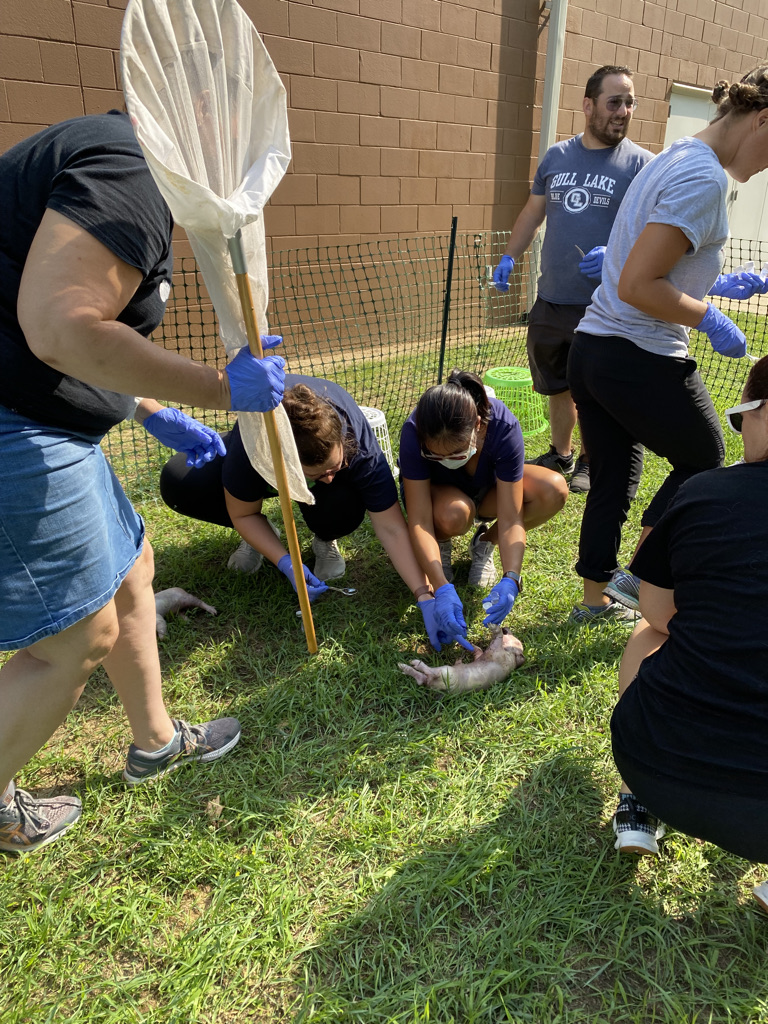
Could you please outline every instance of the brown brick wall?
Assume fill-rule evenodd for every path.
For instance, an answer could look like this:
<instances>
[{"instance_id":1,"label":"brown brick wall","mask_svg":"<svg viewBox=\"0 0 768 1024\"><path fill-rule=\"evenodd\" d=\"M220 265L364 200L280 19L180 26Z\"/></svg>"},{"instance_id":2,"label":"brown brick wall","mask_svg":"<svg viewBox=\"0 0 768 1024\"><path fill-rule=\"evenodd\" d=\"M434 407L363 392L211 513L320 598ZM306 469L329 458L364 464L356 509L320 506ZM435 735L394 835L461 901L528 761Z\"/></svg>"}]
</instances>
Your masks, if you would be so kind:
<instances>
[{"instance_id":1,"label":"brown brick wall","mask_svg":"<svg viewBox=\"0 0 768 1024\"><path fill-rule=\"evenodd\" d=\"M461 230L507 229L527 196L538 150L548 14L539 0L241 0L259 30L287 87L294 160L265 214L267 230L275 248L353 242L371 237L446 232L455 214ZM570 0L558 132L562 139L582 129L581 99L586 78L601 63L626 63L636 69L636 91L640 101L630 137L656 151L661 148L672 81L710 88L718 78L732 79L768 56L768 12L764 0ZM73 115L102 111L120 103L117 50L125 0L3 0L0 27L0 150L41 127Z\"/></svg>"}]
</instances>

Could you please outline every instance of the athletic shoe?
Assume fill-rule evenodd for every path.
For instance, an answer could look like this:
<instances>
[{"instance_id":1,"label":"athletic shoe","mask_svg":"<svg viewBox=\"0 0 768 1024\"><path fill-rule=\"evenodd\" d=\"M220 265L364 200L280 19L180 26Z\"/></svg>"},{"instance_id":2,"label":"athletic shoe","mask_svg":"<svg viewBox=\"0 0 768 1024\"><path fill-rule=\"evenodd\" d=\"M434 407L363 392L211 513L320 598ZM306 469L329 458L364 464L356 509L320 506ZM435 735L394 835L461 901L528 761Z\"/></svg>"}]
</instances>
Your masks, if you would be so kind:
<instances>
[{"instance_id":1,"label":"athletic shoe","mask_svg":"<svg viewBox=\"0 0 768 1024\"><path fill-rule=\"evenodd\" d=\"M239 741L242 727L236 718L226 717L198 725L191 725L181 720L172 719L176 732L169 749L153 752L142 751L131 743L123 776L128 785L136 785L174 771L186 763L195 761L206 762L216 760L230 751Z\"/></svg>"},{"instance_id":2,"label":"athletic shoe","mask_svg":"<svg viewBox=\"0 0 768 1024\"><path fill-rule=\"evenodd\" d=\"M574 473L574 459L572 451L568 456L561 456L552 444L547 452L536 458L529 460L525 460L527 465L535 465L550 469L561 473L567 477Z\"/></svg>"},{"instance_id":3,"label":"athletic shoe","mask_svg":"<svg viewBox=\"0 0 768 1024\"><path fill-rule=\"evenodd\" d=\"M446 580L449 584L453 582L454 576L452 565L452 540L449 539L438 543L440 553L441 565Z\"/></svg>"},{"instance_id":4,"label":"athletic shoe","mask_svg":"<svg viewBox=\"0 0 768 1024\"><path fill-rule=\"evenodd\" d=\"M57 839L67 831L81 817L82 807L80 800L73 796L61 796L37 799L25 791L16 788L12 780L0 797L0 850L17 853L32 852Z\"/></svg>"},{"instance_id":5,"label":"athletic shoe","mask_svg":"<svg viewBox=\"0 0 768 1024\"><path fill-rule=\"evenodd\" d=\"M614 848L622 853L649 854L658 854L657 840L664 836L665 826L641 804L633 794L622 794L612 822L616 839Z\"/></svg>"},{"instance_id":6,"label":"athletic shoe","mask_svg":"<svg viewBox=\"0 0 768 1024\"><path fill-rule=\"evenodd\" d=\"M263 564L263 555L257 551L246 541L242 540L235 552L229 557L226 568L248 574L256 574ZM271 528L277 537L280 538L280 530L274 523L268 521Z\"/></svg>"},{"instance_id":7,"label":"athletic shoe","mask_svg":"<svg viewBox=\"0 0 768 1024\"><path fill-rule=\"evenodd\" d=\"M580 457L576 461L574 471L569 483L569 490L573 493L587 493L590 489L590 475L589 462Z\"/></svg>"},{"instance_id":8,"label":"athletic shoe","mask_svg":"<svg viewBox=\"0 0 768 1024\"><path fill-rule=\"evenodd\" d=\"M476 531L470 543L471 562L468 577L468 584L472 586L490 586L496 582L497 572L494 563L494 550L496 546L493 542L481 540L480 536L486 529L485 525L480 525Z\"/></svg>"},{"instance_id":9,"label":"athletic shoe","mask_svg":"<svg viewBox=\"0 0 768 1024\"><path fill-rule=\"evenodd\" d=\"M761 905L762 909L768 912L768 882L764 881L753 888L752 893L753 896L758 902Z\"/></svg>"},{"instance_id":10,"label":"athletic shoe","mask_svg":"<svg viewBox=\"0 0 768 1024\"><path fill-rule=\"evenodd\" d=\"M633 624L638 618L637 613L621 605L612 599L607 605L592 606L585 603L579 603L574 606L569 617L570 621L579 624L583 624L610 619Z\"/></svg>"},{"instance_id":11,"label":"athletic shoe","mask_svg":"<svg viewBox=\"0 0 768 1024\"><path fill-rule=\"evenodd\" d=\"M336 540L324 541L315 535L312 541L312 549L316 556L313 572L316 577L323 581L336 578L344 575L346 570L346 562L341 554Z\"/></svg>"},{"instance_id":12,"label":"athletic shoe","mask_svg":"<svg viewBox=\"0 0 768 1024\"><path fill-rule=\"evenodd\" d=\"M639 610L639 595L640 579L626 569L618 568L602 592L608 596L614 601L634 611Z\"/></svg>"}]
</instances>

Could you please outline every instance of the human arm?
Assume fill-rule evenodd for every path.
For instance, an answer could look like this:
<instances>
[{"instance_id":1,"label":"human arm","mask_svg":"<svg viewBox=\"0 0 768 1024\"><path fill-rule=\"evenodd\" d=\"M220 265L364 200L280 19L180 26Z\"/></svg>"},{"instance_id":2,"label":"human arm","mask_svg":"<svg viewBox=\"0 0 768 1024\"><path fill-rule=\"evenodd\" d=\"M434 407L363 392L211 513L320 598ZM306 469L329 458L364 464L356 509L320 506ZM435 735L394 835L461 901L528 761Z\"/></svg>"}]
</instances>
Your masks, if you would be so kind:
<instances>
[{"instance_id":1,"label":"human arm","mask_svg":"<svg viewBox=\"0 0 768 1024\"><path fill-rule=\"evenodd\" d=\"M262 501L246 502L236 498L225 488L225 499L228 512L235 528L243 539L252 547L274 563L290 582L294 590L297 590L291 557L273 531L266 517L261 513ZM328 590L327 585L313 575L306 565L302 565L309 598L311 602Z\"/></svg>"},{"instance_id":2,"label":"human arm","mask_svg":"<svg viewBox=\"0 0 768 1024\"><path fill-rule=\"evenodd\" d=\"M419 567L424 573L435 591L447 583L442 567L438 542L435 535L432 511L431 480L414 480L403 478L403 488L408 516L407 525L413 552Z\"/></svg>"},{"instance_id":3,"label":"human arm","mask_svg":"<svg viewBox=\"0 0 768 1024\"><path fill-rule=\"evenodd\" d=\"M539 228L544 221L546 210L546 198L542 195L536 195L532 193L523 209L514 223L506 249L494 271L492 281L497 290L504 292L508 290L509 286L508 282L515 263L531 244Z\"/></svg>"},{"instance_id":4,"label":"human arm","mask_svg":"<svg viewBox=\"0 0 768 1024\"><path fill-rule=\"evenodd\" d=\"M274 532L262 510L263 500L243 501L235 497L225 488L224 493L227 511L237 532L251 547L258 551L276 565L288 552Z\"/></svg>"},{"instance_id":5,"label":"human arm","mask_svg":"<svg viewBox=\"0 0 768 1024\"><path fill-rule=\"evenodd\" d=\"M143 426L149 433L166 446L187 455L187 466L198 468L218 456L227 454L223 440L217 432L177 409L164 406L152 399L140 399L133 418Z\"/></svg>"},{"instance_id":6,"label":"human arm","mask_svg":"<svg viewBox=\"0 0 768 1024\"><path fill-rule=\"evenodd\" d=\"M646 581L641 580L639 594L639 607L642 616L658 633L669 634L669 623L677 611L674 599L674 590L659 587Z\"/></svg>"},{"instance_id":7,"label":"human arm","mask_svg":"<svg viewBox=\"0 0 768 1024\"><path fill-rule=\"evenodd\" d=\"M691 247L690 241L681 229L675 226L657 223L651 223L646 226L635 241L622 270L617 291L619 299L653 318L695 329L707 312L708 304L681 291L666 276Z\"/></svg>"},{"instance_id":8,"label":"human arm","mask_svg":"<svg viewBox=\"0 0 768 1024\"><path fill-rule=\"evenodd\" d=\"M746 353L746 341L742 332L730 319L712 304L694 298L676 287L666 276L690 248L690 241L679 227L652 222L643 230L629 253L619 280L617 293L620 300L657 319L700 330L707 335L715 351L730 357L740 357Z\"/></svg>"},{"instance_id":9,"label":"human arm","mask_svg":"<svg viewBox=\"0 0 768 1024\"><path fill-rule=\"evenodd\" d=\"M505 254L510 256L516 263L533 241L546 216L546 196L531 193L525 205L516 219L511 231L510 237L505 250Z\"/></svg>"},{"instance_id":10,"label":"human arm","mask_svg":"<svg viewBox=\"0 0 768 1024\"><path fill-rule=\"evenodd\" d=\"M512 571L520 575L526 543L526 533L523 520L523 480L513 482L497 480L497 521L499 556L502 564L502 576L483 600L483 607L487 614L482 623L487 626L500 625L512 609L521 589L520 582L503 574Z\"/></svg>"},{"instance_id":11,"label":"human arm","mask_svg":"<svg viewBox=\"0 0 768 1024\"><path fill-rule=\"evenodd\" d=\"M377 537L399 575L408 588L413 592L430 583L425 573L418 564L412 548L408 528L399 503L395 503L388 509L377 512L369 512L371 524Z\"/></svg>"},{"instance_id":12,"label":"human arm","mask_svg":"<svg viewBox=\"0 0 768 1024\"><path fill-rule=\"evenodd\" d=\"M118 258L110 249L69 218L51 209L46 209L26 259L19 290L17 309L19 322L32 353L43 362L57 370L93 386L126 394L147 395L172 402L208 408L231 409L232 401L229 373L166 350L117 320L142 282L142 271ZM242 350L237 356L247 378L258 379L283 362L272 357L252 362L249 353Z\"/></svg>"}]
</instances>

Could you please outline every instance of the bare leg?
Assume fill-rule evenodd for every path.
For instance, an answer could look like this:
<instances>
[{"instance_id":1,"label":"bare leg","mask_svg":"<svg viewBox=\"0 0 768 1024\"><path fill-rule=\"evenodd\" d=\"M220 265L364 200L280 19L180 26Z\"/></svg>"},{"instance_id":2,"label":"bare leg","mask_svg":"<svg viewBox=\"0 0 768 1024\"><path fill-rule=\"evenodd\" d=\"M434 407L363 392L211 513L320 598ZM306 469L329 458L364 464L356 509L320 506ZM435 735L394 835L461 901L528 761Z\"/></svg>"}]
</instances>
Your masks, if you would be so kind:
<instances>
[{"instance_id":1,"label":"bare leg","mask_svg":"<svg viewBox=\"0 0 768 1024\"><path fill-rule=\"evenodd\" d=\"M476 510L476 506L470 497L456 487L444 485L437 485L431 488L433 516L433 522L436 539L440 542L453 537L462 536L473 526Z\"/></svg>"},{"instance_id":2,"label":"bare leg","mask_svg":"<svg viewBox=\"0 0 768 1024\"><path fill-rule=\"evenodd\" d=\"M15 774L47 741L63 721L79 698L91 673L106 657L117 635L117 624L113 601L106 606L53 637L47 638L15 654L0 670L0 793L4 790Z\"/></svg>"},{"instance_id":3,"label":"bare leg","mask_svg":"<svg viewBox=\"0 0 768 1024\"><path fill-rule=\"evenodd\" d=\"M152 583L154 572L154 560L151 546L145 538L142 552L116 593L114 601L119 631L117 638L108 656L103 660L104 667L123 705L132 730L135 744L142 750L151 751L158 750L172 739L175 731L163 701L160 664L155 629L155 605Z\"/></svg>"},{"instance_id":4,"label":"bare leg","mask_svg":"<svg viewBox=\"0 0 768 1024\"><path fill-rule=\"evenodd\" d=\"M636 677L642 661L660 648L668 639L668 633L662 633L655 629L644 619L640 619L633 631L627 643L619 669L619 698L623 694ZM632 792L621 780L621 793L627 793Z\"/></svg>"},{"instance_id":5,"label":"bare leg","mask_svg":"<svg viewBox=\"0 0 768 1024\"><path fill-rule=\"evenodd\" d=\"M569 390L558 394L549 396L549 412L552 443L559 455L568 456L572 450L572 436L577 420L577 411Z\"/></svg>"}]
</instances>

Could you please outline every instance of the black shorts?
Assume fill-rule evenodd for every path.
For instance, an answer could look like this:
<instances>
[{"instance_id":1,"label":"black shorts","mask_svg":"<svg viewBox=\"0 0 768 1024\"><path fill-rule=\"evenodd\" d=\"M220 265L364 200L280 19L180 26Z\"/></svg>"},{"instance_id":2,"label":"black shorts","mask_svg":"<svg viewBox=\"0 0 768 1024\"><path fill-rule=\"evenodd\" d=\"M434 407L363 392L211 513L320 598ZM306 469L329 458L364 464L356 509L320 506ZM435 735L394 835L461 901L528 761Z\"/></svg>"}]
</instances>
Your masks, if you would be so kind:
<instances>
[{"instance_id":1,"label":"black shorts","mask_svg":"<svg viewBox=\"0 0 768 1024\"><path fill-rule=\"evenodd\" d=\"M541 298L537 298L529 314L527 342L527 349L534 390L542 395L556 395L569 390L566 374L568 355L574 334L586 310L586 305L553 304Z\"/></svg>"}]
</instances>

